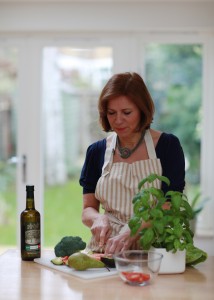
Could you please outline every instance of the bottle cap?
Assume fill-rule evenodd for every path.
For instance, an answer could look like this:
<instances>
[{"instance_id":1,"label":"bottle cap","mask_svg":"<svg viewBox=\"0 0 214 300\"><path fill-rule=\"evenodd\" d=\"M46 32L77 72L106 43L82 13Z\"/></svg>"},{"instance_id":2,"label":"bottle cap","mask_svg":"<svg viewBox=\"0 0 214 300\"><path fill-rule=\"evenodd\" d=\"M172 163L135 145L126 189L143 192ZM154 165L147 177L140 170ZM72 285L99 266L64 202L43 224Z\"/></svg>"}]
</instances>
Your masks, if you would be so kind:
<instances>
[{"instance_id":1,"label":"bottle cap","mask_svg":"<svg viewBox=\"0 0 214 300\"><path fill-rule=\"evenodd\" d=\"M32 191L33 193L34 189L34 185L26 185L26 191Z\"/></svg>"}]
</instances>

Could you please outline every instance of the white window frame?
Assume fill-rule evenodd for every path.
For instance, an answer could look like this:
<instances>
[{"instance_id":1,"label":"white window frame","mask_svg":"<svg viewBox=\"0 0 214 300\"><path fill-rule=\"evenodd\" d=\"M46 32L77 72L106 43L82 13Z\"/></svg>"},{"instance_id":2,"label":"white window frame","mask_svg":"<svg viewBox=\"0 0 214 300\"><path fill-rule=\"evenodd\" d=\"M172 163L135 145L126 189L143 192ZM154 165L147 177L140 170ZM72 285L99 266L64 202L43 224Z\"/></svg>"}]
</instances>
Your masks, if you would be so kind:
<instances>
[{"instance_id":1,"label":"white window frame","mask_svg":"<svg viewBox=\"0 0 214 300\"><path fill-rule=\"evenodd\" d=\"M158 43L179 44L198 43L203 45L204 52L203 57L203 92L202 107L203 115L201 153L201 189L204 196L211 198L204 210L198 223L197 235L214 236L214 222L213 217L214 207L212 175L214 163L214 142L213 138L214 126L214 119L212 115L214 111L214 87L212 78L214 78L214 37L207 34L191 33L185 33L181 34L177 32L169 33L152 32L130 33L117 33L107 32L102 34L67 34L63 35L47 34L22 35L19 37L0 38L0 44L10 44L19 48L20 58L19 62L18 93L19 104L18 107L18 123L17 133L18 137L17 150L18 157L22 157L24 153L28 159L27 169L28 183L35 184L35 196L37 208L40 212L42 217L42 228L44 228L43 211L44 188L43 173L42 117L42 52L44 47L53 46L81 47L112 46L114 65L113 72L134 71L144 74L144 58L143 54L145 45L153 42ZM27 184L22 182L22 166L19 162L17 169L17 224L19 224L20 213L25 205L25 185ZM18 245L19 243L19 227L17 226ZM42 230L42 242L44 232Z\"/></svg>"}]
</instances>

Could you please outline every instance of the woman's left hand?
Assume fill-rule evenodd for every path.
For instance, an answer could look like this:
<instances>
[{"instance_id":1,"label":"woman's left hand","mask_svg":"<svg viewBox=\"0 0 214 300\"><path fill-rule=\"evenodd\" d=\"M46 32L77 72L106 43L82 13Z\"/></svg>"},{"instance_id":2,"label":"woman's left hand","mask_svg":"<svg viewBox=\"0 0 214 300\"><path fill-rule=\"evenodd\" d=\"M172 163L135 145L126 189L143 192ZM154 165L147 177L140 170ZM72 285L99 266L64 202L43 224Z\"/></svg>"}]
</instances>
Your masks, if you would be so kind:
<instances>
[{"instance_id":1,"label":"woman's left hand","mask_svg":"<svg viewBox=\"0 0 214 300\"><path fill-rule=\"evenodd\" d=\"M130 230L127 230L127 231L123 233L108 239L108 240L105 246L105 254L107 255L112 254L129 249L131 245L135 242L136 238L130 237Z\"/></svg>"}]
</instances>

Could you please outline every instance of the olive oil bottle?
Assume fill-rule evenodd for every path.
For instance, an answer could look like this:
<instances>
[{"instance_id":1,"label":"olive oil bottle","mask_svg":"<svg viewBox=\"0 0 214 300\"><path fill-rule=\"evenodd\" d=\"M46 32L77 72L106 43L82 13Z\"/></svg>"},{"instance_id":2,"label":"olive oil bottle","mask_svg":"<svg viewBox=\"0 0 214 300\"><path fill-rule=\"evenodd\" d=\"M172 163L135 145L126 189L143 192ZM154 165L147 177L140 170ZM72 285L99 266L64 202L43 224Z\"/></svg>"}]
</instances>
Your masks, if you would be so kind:
<instances>
[{"instance_id":1,"label":"olive oil bottle","mask_svg":"<svg viewBox=\"0 0 214 300\"><path fill-rule=\"evenodd\" d=\"M22 212L20 216L21 244L21 256L22 260L32 261L34 258L38 258L41 256L40 227L40 213L35 209L34 196L34 186L32 185L27 185L26 188L26 209Z\"/></svg>"}]
</instances>

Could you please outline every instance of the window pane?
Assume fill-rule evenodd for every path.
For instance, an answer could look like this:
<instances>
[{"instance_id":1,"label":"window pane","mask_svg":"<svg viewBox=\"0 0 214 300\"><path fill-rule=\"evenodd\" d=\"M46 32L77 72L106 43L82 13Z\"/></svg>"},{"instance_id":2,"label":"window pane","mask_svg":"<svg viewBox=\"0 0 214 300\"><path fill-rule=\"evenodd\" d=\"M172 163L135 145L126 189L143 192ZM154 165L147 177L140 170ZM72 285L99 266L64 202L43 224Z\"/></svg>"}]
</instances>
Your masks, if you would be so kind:
<instances>
[{"instance_id":1,"label":"window pane","mask_svg":"<svg viewBox=\"0 0 214 300\"><path fill-rule=\"evenodd\" d=\"M16 108L17 76L17 49L5 47L0 47L0 247L3 245L16 245L16 202L16 127L17 129L16 120Z\"/></svg>"},{"instance_id":2,"label":"window pane","mask_svg":"<svg viewBox=\"0 0 214 300\"><path fill-rule=\"evenodd\" d=\"M97 108L97 103L99 94L104 84L112 74L112 49L107 47L98 47L85 49L48 47L44 49L43 64L43 88L44 118L45 122L44 132L45 158L44 156L45 170L45 207L44 211L45 241L45 245L55 245L64 235L79 235L85 240L89 238L90 234L89 229L84 226L81 221L82 199L82 189L79 185L78 181L86 150L89 144L103 136L102 131L99 126Z\"/></svg>"},{"instance_id":3,"label":"window pane","mask_svg":"<svg viewBox=\"0 0 214 300\"><path fill-rule=\"evenodd\" d=\"M185 45L155 44L149 44L146 49L146 81L155 102L156 110L154 121L154 127L166 132L170 132L178 136L184 149L186 161L186 170L187 192L191 191L193 186L196 193L195 188L199 185L200 175L200 163L201 109L202 87L202 46L197 44Z\"/></svg>"}]
</instances>

